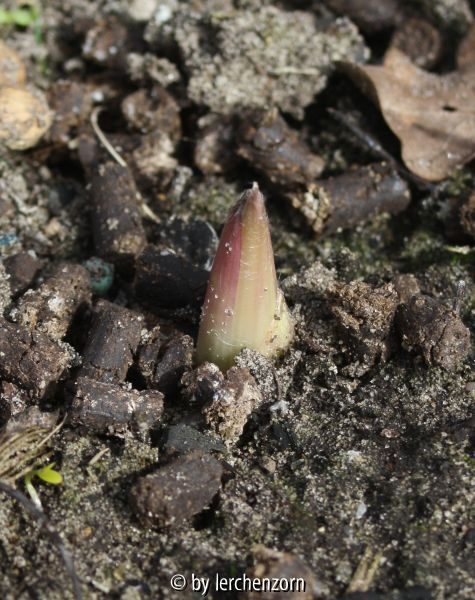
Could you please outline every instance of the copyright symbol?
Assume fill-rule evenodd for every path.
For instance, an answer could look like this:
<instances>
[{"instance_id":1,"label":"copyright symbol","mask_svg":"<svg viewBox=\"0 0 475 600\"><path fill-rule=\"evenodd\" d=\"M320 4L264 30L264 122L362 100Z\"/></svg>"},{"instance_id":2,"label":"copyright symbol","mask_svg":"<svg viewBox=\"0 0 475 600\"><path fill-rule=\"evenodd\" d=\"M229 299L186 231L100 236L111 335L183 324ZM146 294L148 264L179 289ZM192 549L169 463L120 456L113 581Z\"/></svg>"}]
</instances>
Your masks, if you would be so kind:
<instances>
[{"instance_id":1,"label":"copyright symbol","mask_svg":"<svg viewBox=\"0 0 475 600\"><path fill-rule=\"evenodd\" d=\"M187 583L186 579L183 575L179 574L176 574L171 577L170 583L173 590L181 591L185 589L187 585Z\"/></svg>"}]
</instances>

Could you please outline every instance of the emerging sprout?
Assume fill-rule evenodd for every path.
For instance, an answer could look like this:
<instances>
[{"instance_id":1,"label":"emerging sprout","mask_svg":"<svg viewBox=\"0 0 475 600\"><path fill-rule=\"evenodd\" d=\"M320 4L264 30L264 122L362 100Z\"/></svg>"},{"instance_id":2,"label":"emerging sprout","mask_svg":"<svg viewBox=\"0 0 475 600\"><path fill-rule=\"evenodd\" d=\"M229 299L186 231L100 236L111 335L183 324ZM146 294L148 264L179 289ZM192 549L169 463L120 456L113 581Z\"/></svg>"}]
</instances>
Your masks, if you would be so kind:
<instances>
[{"instance_id":1,"label":"emerging sprout","mask_svg":"<svg viewBox=\"0 0 475 600\"><path fill-rule=\"evenodd\" d=\"M38 509L43 510L39 496L31 480L36 476L44 482L53 485L58 485L63 482L63 478L60 472L54 469L56 463L50 463L38 469L34 469L28 472L24 477L25 487L29 494L33 502Z\"/></svg>"},{"instance_id":2,"label":"emerging sprout","mask_svg":"<svg viewBox=\"0 0 475 600\"><path fill-rule=\"evenodd\" d=\"M231 211L223 230L211 272L204 304L197 345L197 362L211 361L224 370L231 366L236 355L244 348L251 348L269 357L288 346L293 336L293 324L282 293L278 286L268 221L263 198L256 182L243 193Z\"/></svg>"}]
</instances>

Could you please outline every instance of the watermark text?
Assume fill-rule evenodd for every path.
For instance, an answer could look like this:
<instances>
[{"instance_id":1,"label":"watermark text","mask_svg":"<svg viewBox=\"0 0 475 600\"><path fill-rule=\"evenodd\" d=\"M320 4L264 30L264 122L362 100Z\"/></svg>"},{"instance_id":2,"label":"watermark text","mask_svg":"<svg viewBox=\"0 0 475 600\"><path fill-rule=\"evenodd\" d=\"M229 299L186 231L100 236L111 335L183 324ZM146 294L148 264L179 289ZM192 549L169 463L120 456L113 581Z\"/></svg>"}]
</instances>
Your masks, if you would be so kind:
<instances>
[{"instance_id":1,"label":"watermark text","mask_svg":"<svg viewBox=\"0 0 475 600\"><path fill-rule=\"evenodd\" d=\"M204 597L211 592L228 592L232 591L241 592L305 592L306 588L306 581L302 578L252 577L245 574L235 577L231 577L223 576L217 573L212 577L204 577L191 573L190 577L182 574L176 574L171 577L170 584L174 590L182 591L188 588Z\"/></svg>"}]
</instances>

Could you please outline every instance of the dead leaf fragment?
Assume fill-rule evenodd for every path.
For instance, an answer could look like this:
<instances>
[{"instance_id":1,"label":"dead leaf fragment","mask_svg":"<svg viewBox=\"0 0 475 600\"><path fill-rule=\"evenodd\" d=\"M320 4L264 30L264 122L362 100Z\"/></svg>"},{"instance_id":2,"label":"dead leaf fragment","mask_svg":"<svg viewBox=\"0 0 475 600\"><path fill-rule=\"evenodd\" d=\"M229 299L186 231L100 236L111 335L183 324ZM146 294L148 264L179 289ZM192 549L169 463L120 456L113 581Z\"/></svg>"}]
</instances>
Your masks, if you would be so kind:
<instances>
[{"instance_id":1,"label":"dead leaf fragment","mask_svg":"<svg viewBox=\"0 0 475 600\"><path fill-rule=\"evenodd\" d=\"M440 32L432 25L428 22L424 20L416 18L409 18L404 20L394 34L391 40L391 46L397 48L406 54L416 66L425 69L429 69L435 65L440 58L442 51L442 37Z\"/></svg>"},{"instance_id":2,"label":"dead leaf fragment","mask_svg":"<svg viewBox=\"0 0 475 600\"><path fill-rule=\"evenodd\" d=\"M475 22L471 27L462 41L459 46L457 52L457 65L459 69L467 69L475 67Z\"/></svg>"},{"instance_id":3,"label":"dead leaf fragment","mask_svg":"<svg viewBox=\"0 0 475 600\"><path fill-rule=\"evenodd\" d=\"M403 161L414 174L429 181L439 181L449 176L454 169L468 162L475 154L475 70L465 55L464 60L467 67L443 76L427 72L415 66L405 54L396 48L389 48L382 66L362 66L351 63L343 63L343 69L365 93L379 106L387 123L400 140Z\"/></svg>"},{"instance_id":4,"label":"dead leaf fragment","mask_svg":"<svg viewBox=\"0 0 475 600\"><path fill-rule=\"evenodd\" d=\"M0 40L0 86L20 85L24 85L26 81L26 69L18 53Z\"/></svg>"}]
</instances>

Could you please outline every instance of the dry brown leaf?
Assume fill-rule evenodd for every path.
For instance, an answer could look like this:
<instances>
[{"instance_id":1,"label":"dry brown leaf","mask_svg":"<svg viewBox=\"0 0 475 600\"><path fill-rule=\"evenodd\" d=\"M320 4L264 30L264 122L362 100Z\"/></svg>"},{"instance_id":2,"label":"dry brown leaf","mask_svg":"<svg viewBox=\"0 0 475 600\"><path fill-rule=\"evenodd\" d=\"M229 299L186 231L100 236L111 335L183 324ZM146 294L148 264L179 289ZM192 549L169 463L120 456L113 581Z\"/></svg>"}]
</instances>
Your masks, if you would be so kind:
<instances>
[{"instance_id":1,"label":"dry brown leaf","mask_svg":"<svg viewBox=\"0 0 475 600\"><path fill-rule=\"evenodd\" d=\"M462 41L459 46L457 52L457 65L459 69L467 69L472 68L475 64L475 22L471 27Z\"/></svg>"},{"instance_id":2,"label":"dry brown leaf","mask_svg":"<svg viewBox=\"0 0 475 600\"><path fill-rule=\"evenodd\" d=\"M383 66L362 66L351 63L343 63L343 69L380 108L387 123L401 141L402 158L408 169L420 177L432 181L440 181L449 175L456 168L471 160L475 154L475 63L465 54L462 61L464 66L455 72L442 76L427 72L415 66L405 54L394 47L387 52Z\"/></svg>"}]
</instances>

